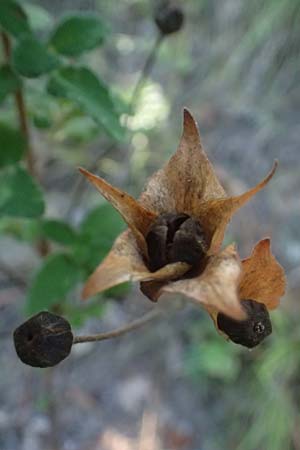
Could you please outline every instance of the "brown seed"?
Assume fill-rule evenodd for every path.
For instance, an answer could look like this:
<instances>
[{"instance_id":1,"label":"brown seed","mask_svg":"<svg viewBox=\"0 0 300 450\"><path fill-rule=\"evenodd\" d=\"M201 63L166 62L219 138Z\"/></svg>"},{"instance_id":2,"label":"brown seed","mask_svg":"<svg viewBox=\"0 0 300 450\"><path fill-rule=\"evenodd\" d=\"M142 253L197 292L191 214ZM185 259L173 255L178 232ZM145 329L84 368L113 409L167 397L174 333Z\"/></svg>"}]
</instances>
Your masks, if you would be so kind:
<instances>
[{"instance_id":1,"label":"brown seed","mask_svg":"<svg viewBox=\"0 0 300 450\"><path fill-rule=\"evenodd\" d=\"M53 366L59 363L69 355L73 344L73 336L69 322L62 317L45 311L37 314L29 319L17 328L14 332L14 341L16 352L22 362L31 366L44 368Z\"/></svg>"},{"instance_id":2,"label":"brown seed","mask_svg":"<svg viewBox=\"0 0 300 450\"><path fill-rule=\"evenodd\" d=\"M194 267L200 264L207 250L207 246L204 233L201 226L198 221L183 213L166 213L160 215L151 226L146 238L148 250L149 260L148 266L151 271L155 271L170 263L181 262L185 262Z\"/></svg>"}]
</instances>

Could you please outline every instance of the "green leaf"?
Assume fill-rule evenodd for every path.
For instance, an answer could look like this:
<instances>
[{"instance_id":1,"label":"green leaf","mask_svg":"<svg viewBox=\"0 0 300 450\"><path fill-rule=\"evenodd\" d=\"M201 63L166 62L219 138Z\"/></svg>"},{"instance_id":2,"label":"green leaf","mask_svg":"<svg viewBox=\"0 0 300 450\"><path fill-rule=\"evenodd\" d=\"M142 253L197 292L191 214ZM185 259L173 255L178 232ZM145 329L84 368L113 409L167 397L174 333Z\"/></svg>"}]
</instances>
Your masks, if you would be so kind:
<instances>
[{"instance_id":1,"label":"green leaf","mask_svg":"<svg viewBox=\"0 0 300 450\"><path fill-rule=\"evenodd\" d=\"M87 14L80 14L80 13L63 19L56 28L51 38L50 43L57 51L63 55L73 57L78 56L86 51L90 50L101 44L104 40L107 30L100 18L95 15Z\"/></svg>"},{"instance_id":2,"label":"green leaf","mask_svg":"<svg viewBox=\"0 0 300 450\"><path fill-rule=\"evenodd\" d=\"M84 324L87 319L92 318L100 318L103 314L106 308L106 306L104 302L99 303L97 300L97 302L87 303L83 304L79 306L72 306L66 305L66 314L70 323L72 327L80 327Z\"/></svg>"},{"instance_id":3,"label":"green leaf","mask_svg":"<svg viewBox=\"0 0 300 450\"><path fill-rule=\"evenodd\" d=\"M30 3L24 3L24 8L25 12L27 15L29 23L32 29L38 31L44 31L52 26L53 22L53 18L46 9L36 4Z\"/></svg>"},{"instance_id":4,"label":"green leaf","mask_svg":"<svg viewBox=\"0 0 300 450\"><path fill-rule=\"evenodd\" d=\"M60 126L55 133L55 137L60 143L67 140L73 143L81 143L88 142L95 138L100 132L100 128L98 124L89 116L84 115L81 113L79 117L77 116L68 118L65 123L61 123Z\"/></svg>"},{"instance_id":5,"label":"green leaf","mask_svg":"<svg viewBox=\"0 0 300 450\"><path fill-rule=\"evenodd\" d=\"M30 27L25 12L17 2L13 0L0 0L0 26L2 26L4 30L11 34L15 37L18 38L26 34L31 34Z\"/></svg>"},{"instance_id":6,"label":"green leaf","mask_svg":"<svg viewBox=\"0 0 300 450\"><path fill-rule=\"evenodd\" d=\"M86 113L94 118L94 120L104 127L115 139L122 139L124 136L124 129L120 126L119 117L117 112L109 90L105 84L97 78L93 72L86 68L65 67L53 74L48 83L48 90L52 95L68 99L72 101L76 104Z\"/></svg>"},{"instance_id":7,"label":"green leaf","mask_svg":"<svg viewBox=\"0 0 300 450\"><path fill-rule=\"evenodd\" d=\"M69 245L76 243L77 237L76 233L67 223L57 220L44 220L42 223L42 232L46 238L62 244Z\"/></svg>"},{"instance_id":8,"label":"green leaf","mask_svg":"<svg viewBox=\"0 0 300 450\"><path fill-rule=\"evenodd\" d=\"M81 225L79 238L76 243L73 250L74 251L75 259L87 268L88 273L92 272L95 268L106 255L110 249L115 239L125 228L124 222L120 216L110 204L104 204L91 211Z\"/></svg>"},{"instance_id":9,"label":"green leaf","mask_svg":"<svg viewBox=\"0 0 300 450\"><path fill-rule=\"evenodd\" d=\"M0 217L0 234L4 233L11 236L15 239L26 242L35 243L38 239L42 237L40 230L40 224L39 220L35 219L22 218L8 217Z\"/></svg>"},{"instance_id":10,"label":"green leaf","mask_svg":"<svg viewBox=\"0 0 300 450\"><path fill-rule=\"evenodd\" d=\"M118 285L108 289L103 293L103 296L107 298L115 298L113 299L123 298L129 291L131 287L130 283L129 282L125 282Z\"/></svg>"},{"instance_id":11,"label":"green leaf","mask_svg":"<svg viewBox=\"0 0 300 450\"><path fill-rule=\"evenodd\" d=\"M19 77L17 75L11 68L11 67L7 65L4 65L0 67L0 103L4 100L7 95L16 92L21 86L21 81Z\"/></svg>"},{"instance_id":12,"label":"green leaf","mask_svg":"<svg viewBox=\"0 0 300 450\"><path fill-rule=\"evenodd\" d=\"M65 254L56 254L54 255L50 255L44 262L42 266L36 275L29 290L26 308L28 313L31 314L35 313L42 309L49 308L56 303L60 303L64 301L67 294L75 285L80 280L81 274L79 267Z\"/></svg>"},{"instance_id":13,"label":"green leaf","mask_svg":"<svg viewBox=\"0 0 300 450\"><path fill-rule=\"evenodd\" d=\"M235 350L229 347L227 343L223 341L216 341L218 342L205 343L205 346L193 346L188 356L187 363L188 372L192 375L205 376L219 379L225 381L232 381L237 377L239 370L239 362L235 355Z\"/></svg>"},{"instance_id":14,"label":"green leaf","mask_svg":"<svg viewBox=\"0 0 300 450\"><path fill-rule=\"evenodd\" d=\"M48 50L46 46L33 37L25 37L18 42L12 54L12 62L15 70L25 77L34 78L51 71L58 67L60 63L58 58Z\"/></svg>"},{"instance_id":15,"label":"green leaf","mask_svg":"<svg viewBox=\"0 0 300 450\"><path fill-rule=\"evenodd\" d=\"M15 163L21 159L26 149L26 142L22 134L17 130L12 128L4 123L0 123L0 167L11 164Z\"/></svg>"},{"instance_id":16,"label":"green leaf","mask_svg":"<svg viewBox=\"0 0 300 450\"><path fill-rule=\"evenodd\" d=\"M95 208L91 211L89 213L82 223L80 227L81 233L89 237L93 241L97 240L103 242L109 248L116 238L125 228L125 224L119 213L108 203L103 203L103 204Z\"/></svg>"},{"instance_id":17,"label":"green leaf","mask_svg":"<svg viewBox=\"0 0 300 450\"><path fill-rule=\"evenodd\" d=\"M16 166L8 166L1 170L0 171L0 215L4 215L18 217L37 217L44 213L44 203L42 193L39 187L28 173L20 167Z\"/></svg>"}]
</instances>

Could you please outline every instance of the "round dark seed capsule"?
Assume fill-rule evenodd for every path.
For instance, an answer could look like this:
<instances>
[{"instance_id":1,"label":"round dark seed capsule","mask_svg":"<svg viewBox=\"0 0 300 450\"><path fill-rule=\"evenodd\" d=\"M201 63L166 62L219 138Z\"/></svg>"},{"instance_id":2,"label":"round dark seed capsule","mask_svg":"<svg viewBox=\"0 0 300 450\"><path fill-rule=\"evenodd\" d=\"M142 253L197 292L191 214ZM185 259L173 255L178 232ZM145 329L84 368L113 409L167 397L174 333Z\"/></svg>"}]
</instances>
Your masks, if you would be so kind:
<instances>
[{"instance_id":1,"label":"round dark seed capsule","mask_svg":"<svg viewBox=\"0 0 300 450\"><path fill-rule=\"evenodd\" d=\"M14 332L14 341L16 352L22 362L31 366L43 368L53 366L59 363L69 355L73 344L73 336L69 322L62 317L45 311L37 314L29 319L17 328Z\"/></svg>"},{"instance_id":2,"label":"round dark seed capsule","mask_svg":"<svg viewBox=\"0 0 300 450\"><path fill-rule=\"evenodd\" d=\"M163 35L166 35L174 33L178 31L182 28L184 21L184 14L182 10L178 7L172 6L167 3L161 5L156 9L154 17L155 22L157 26Z\"/></svg>"},{"instance_id":3,"label":"round dark seed capsule","mask_svg":"<svg viewBox=\"0 0 300 450\"><path fill-rule=\"evenodd\" d=\"M272 326L268 311L264 304L255 301L250 299L246 299L241 301L242 306L247 314L247 319L242 321L237 321L221 313L218 314L217 319L218 328L222 331L235 343L251 348L255 347L263 341L266 337L272 333Z\"/></svg>"}]
</instances>

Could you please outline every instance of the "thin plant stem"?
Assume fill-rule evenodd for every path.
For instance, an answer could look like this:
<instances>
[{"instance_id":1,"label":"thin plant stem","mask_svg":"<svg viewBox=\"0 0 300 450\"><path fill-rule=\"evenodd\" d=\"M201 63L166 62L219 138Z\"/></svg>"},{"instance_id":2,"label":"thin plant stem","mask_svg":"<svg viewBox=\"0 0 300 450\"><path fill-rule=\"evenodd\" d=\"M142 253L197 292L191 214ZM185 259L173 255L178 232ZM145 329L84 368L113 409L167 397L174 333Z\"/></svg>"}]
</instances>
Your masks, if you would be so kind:
<instances>
[{"instance_id":1,"label":"thin plant stem","mask_svg":"<svg viewBox=\"0 0 300 450\"><path fill-rule=\"evenodd\" d=\"M139 78L133 90L130 102L130 107L133 107L138 99L141 90L145 82L149 75L152 70L155 63L158 52L161 45L165 36L161 33L159 33L149 54L146 60L142 70Z\"/></svg>"},{"instance_id":2,"label":"thin plant stem","mask_svg":"<svg viewBox=\"0 0 300 450\"><path fill-rule=\"evenodd\" d=\"M30 141L30 135L28 123L27 114L23 93L21 87L14 95L17 114L18 112L18 117L20 129L26 141L27 149L26 154L26 158L27 166L29 171L33 177L38 178L35 168L34 155L32 147ZM1 36L3 44L4 53L7 64L11 63L10 62L11 56L11 45L10 40L7 34L2 31Z\"/></svg>"},{"instance_id":3,"label":"thin plant stem","mask_svg":"<svg viewBox=\"0 0 300 450\"><path fill-rule=\"evenodd\" d=\"M164 35L161 33L159 33L155 41L145 62L142 70L133 90L129 104L129 110L131 110L135 105L137 101L144 83L152 70L156 60L159 49L163 41ZM69 206L67 209L66 215L67 219L74 208L80 201L85 191L87 185L86 181L84 177L80 177L75 184L72 193L70 194L71 198ZM100 155L98 153L96 157L90 165L89 170L93 171L97 169L99 159L106 154L111 152L115 147L115 143L111 143ZM125 127L127 124L125 122Z\"/></svg>"},{"instance_id":4,"label":"thin plant stem","mask_svg":"<svg viewBox=\"0 0 300 450\"><path fill-rule=\"evenodd\" d=\"M161 310L154 309L137 319L124 326L114 330L107 332L93 335L79 336L75 336L74 339L73 344L88 342L92 342L105 340L113 338L119 337L127 333L139 328L143 326L149 322L163 315Z\"/></svg>"},{"instance_id":5,"label":"thin plant stem","mask_svg":"<svg viewBox=\"0 0 300 450\"><path fill-rule=\"evenodd\" d=\"M25 154L27 168L32 177L38 181L39 181L39 175L36 169L34 153L30 137L30 131L29 127L28 118L24 96L21 87L14 95L15 103L16 107L16 111L18 115L19 126L20 130L24 137L26 142L26 156ZM8 35L3 31L1 33L1 37L3 45L5 59L7 64L10 64L11 54L11 43ZM40 239L37 243L36 247L38 252L41 257L46 257L49 253L49 247L48 242L44 239Z\"/></svg>"}]
</instances>

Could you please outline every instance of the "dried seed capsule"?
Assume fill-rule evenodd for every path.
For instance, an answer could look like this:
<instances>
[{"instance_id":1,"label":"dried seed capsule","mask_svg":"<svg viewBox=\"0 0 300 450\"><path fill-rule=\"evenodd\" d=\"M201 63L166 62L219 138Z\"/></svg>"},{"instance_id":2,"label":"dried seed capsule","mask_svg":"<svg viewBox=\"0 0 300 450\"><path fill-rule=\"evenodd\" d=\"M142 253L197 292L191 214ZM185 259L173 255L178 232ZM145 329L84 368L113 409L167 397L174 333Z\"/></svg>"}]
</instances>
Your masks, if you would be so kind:
<instances>
[{"instance_id":1,"label":"dried seed capsule","mask_svg":"<svg viewBox=\"0 0 300 450\"><path fill-rule=\"evenodd\" d=\"M267 308L263 304L250 299L246 299L241 302L248 316L246 320L241 321L237 321L221 313L218 314L217 319L218 328L222 331L235 343L251 348L256 346L269 335L272 333L272 326Z\"/></svg>"},{"instance_id":2,"label":"dried seed capsule","mask_svg":"<svg viewBox=\"0 0 300 450\"><path fill-rule=\"evenodd\" d=\"M32 317L17 328L14 332L14 342L16 351L22 362L31 366L44 368L53 366L57 364L67 357L70 353L73 342L73 336L69 322L62 317L45 311L43 311Z\"/></svg>"},{"instance_id":3,"label":"dried seed capsule","mask_svg":"<svg viewBox=\"0 0 300 450\"><path fill-rule=\"evenodd\" d=\"M172 6L166 2L156 9L154 17L155 22L157 26L163 35L166 35L174 33L178 31L182 28L184 21L184 14L182 10L178 7Z\"/></svg>"},{"instance_id":4,"label":"dried seed capsule","mask_svg":"<svg viewBox=\"0 0 300 450\"><path fill-rule=\"evenodd\" d=\"M169 263L181 262L185 262L194 267L198 266L205 255L207 249L207 245L204 233L200 224L188 215L183 213L179 214L175 213L166 213L160 215L151 226L146 237L149 259L149 269L153 271L157 270Z\"/></svg>"}]
</instances>

